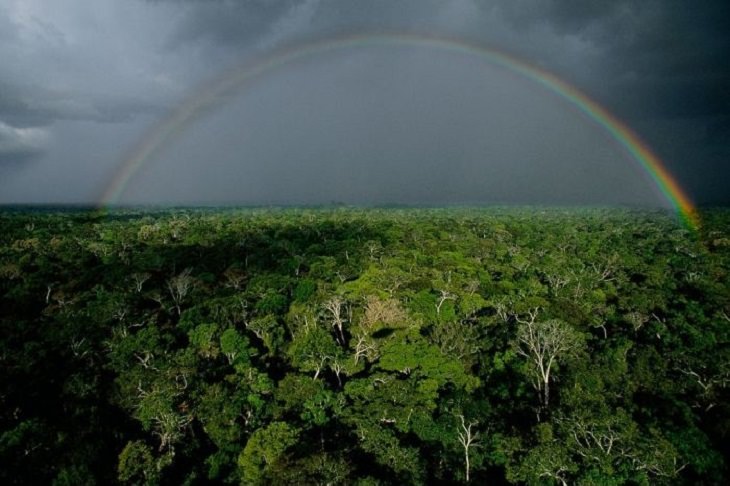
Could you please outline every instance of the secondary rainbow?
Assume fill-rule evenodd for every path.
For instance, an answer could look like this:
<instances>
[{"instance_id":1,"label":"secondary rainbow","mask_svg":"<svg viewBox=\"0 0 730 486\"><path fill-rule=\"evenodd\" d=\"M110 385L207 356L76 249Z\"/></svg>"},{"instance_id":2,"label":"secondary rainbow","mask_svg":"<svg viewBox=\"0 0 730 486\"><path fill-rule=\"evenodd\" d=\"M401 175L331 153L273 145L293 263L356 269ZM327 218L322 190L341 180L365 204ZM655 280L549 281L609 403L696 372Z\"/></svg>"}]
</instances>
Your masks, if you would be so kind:
<instances>
[{"instance_id":1,"label":"secondary rainbow","mask_svg":"<svg viewBox=\"0 0 730 486\"><path fill-rule=\"evenodd\" d=\"M671 174L653 152L631 129L601 106L574 87L550 73L502 52L458 40L415 34L381 34L354 35L327 39L277 50L253 63L246 63L217 77L199 88L144 137L120 165L118 171L105 190L100 200L100 207L105 207L117 201L136 172L161 149L207 112L218 104L221 98L243 88L247 82L294 61L329 52L362 47L391 46L409 46L449 51L475 57L523 76L562 98L607 131L612 137L646 172L664 197L675 210L685 225L691 229L697 229L699 222L694 205Z\"/></svg>"}]
</instances>

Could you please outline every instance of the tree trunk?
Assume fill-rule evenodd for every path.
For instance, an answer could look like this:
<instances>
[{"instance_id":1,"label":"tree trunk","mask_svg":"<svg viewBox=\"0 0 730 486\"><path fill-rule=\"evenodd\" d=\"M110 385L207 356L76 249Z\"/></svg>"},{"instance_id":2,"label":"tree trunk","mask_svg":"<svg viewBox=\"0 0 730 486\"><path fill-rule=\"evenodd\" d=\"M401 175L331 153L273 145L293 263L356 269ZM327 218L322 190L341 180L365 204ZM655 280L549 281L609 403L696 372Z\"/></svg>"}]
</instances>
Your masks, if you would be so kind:
<instances>
[{"instance_id":1,"label":"tree trunk","mask_svg":"<svg viewBox=\"0 0 730 486\"><path fill-rule=\"evenodd\" d=\"M470 480L470 462L469 458L468 447L466 447L465 450L465 459L466 479L467 484Z\"/></svg>"}]
</instances>

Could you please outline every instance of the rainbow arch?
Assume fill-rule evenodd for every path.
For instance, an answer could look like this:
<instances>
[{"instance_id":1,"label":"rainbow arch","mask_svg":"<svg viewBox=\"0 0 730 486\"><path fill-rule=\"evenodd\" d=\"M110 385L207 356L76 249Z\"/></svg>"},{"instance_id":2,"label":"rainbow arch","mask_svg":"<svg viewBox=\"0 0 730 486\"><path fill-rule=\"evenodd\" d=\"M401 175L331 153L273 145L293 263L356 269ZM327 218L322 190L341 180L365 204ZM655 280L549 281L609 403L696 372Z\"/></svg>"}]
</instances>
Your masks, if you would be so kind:
<instances>
[{"instance_id":1,"label":"rainbow arch","mask_svg":"<svg viewBox=\"0 0 730 486\"><path fill-rule=\"evenodd\" d=\"M176 136L215 106L218 99L241 88L247 82L294 61L312 56L350 48L374 46L409 46L430 48L470 55L518 74L532 81L566 101L606 131L642 168L688 228L696 229L699 223L696 208L676 180L650 148L625 124L579 90L552 74L505 53L459 40L418 34L406 34L379 33L338 37L292 46L275 51L252 64L248 63L229 71L205 84L176 108L141 140L120 164L115 175L105 189L99 201L99 207L104 208L117 201L136 172L162 148Z\"/></svg>"}]
</instances>

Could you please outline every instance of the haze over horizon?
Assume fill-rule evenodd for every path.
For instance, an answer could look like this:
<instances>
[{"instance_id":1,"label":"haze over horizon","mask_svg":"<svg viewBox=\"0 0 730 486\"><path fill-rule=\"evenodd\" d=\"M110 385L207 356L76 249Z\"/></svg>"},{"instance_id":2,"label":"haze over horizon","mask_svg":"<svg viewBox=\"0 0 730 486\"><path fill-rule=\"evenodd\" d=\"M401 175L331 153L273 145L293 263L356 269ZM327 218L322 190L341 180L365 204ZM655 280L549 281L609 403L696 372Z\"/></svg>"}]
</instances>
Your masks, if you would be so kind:
<instances>
[{"instance_id":1,"label":"haze over horizon","mask_svg":"<svg viewBox=\"0 0 730 486\"><path fill-rule=\"evenodd\" d=\"M286 0L241 2L178 0L111 2L74 0L58 6L37 0L8 0L0 4L0 59L5 67L0 76L0 203L96 203L117 175L121 164L167 115L207 82L234 66L251 64L279 48L337 36L386 32L427 33L502 51L559 77L607 108L646 141L695 202L730 204L730 86L728 8L724 2L704 2L689 9L674 1L565 2L383 1ZM477 57L420 46L390 45L338 49L303 57L256 76L160 146L128 182L116 203L311 204L339 201L352 204L444 204L467 203L668 205L644 169L603 129L564 100L530 80Z\"/></svg>"}]
</instances>

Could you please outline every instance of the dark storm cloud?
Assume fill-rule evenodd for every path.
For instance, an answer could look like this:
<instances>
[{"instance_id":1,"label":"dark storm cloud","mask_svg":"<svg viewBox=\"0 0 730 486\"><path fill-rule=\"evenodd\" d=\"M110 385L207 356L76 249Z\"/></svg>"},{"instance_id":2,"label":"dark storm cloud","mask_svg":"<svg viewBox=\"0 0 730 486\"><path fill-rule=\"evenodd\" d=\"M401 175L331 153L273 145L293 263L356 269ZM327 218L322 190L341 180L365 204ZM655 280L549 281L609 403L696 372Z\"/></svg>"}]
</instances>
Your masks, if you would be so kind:
<instances>
[{"instance_id":1,"label":"dark storm cloud","mask_svg":"<svg viewBox=\"0 0 730 486\"><path fill-rule=\"evenodd\" d=\"M466 37L488 45L497 45L534 63L558 73L604 103L618 105L623 116L691 117L717 114L728 110L730 66L726 59L730 49L730 5L725 1L686 2L677 0L629 0L608 2L604 0L501 0L497 1L459 0L448 2L436 0L252 0L236 2L217 0L167 0L187 7L170 40L170 46L182 48L189 42L202 41L247 51L256 46L268 47L277 42L292 42L299 38L320 37L337 33L381 31L409 31Z\"/></svg>"},{"instance_id":2,"label":"dark storm cloud","mask_svg":"<svg viewBox=\"0 0 730 486\"><path fill-rule=\"evenodd\" d=\"M577 39L585 49L570 53L553 47L541 52L515 42L509 44L530 61L542 60L543 65L575 85L602 104L633 128L651 145L696 201L728 202L730 173L730 134L727 129L730 122L730 29L730 3L723 1L686 2L678 0L628 0L611 2L587 0L538 1L528 0L505 0L498 3L499 14L516 30L527 36L538 31L544 39L554 35L561 39Z\"/></svg>"},{"instance_id":3,"label":"dark storm cloud","mask_svg":"<svg viewBox=\"0 0 730 486\"><path fill-rule=\"evenodd\" d=\"M288 42L300 38L321 37L338 33L347 33L371 31L403 31L433 28L442 31L449 26L448 12L467 6L466 14L477 14L477 5L470 0L446 2L438 0L245 0L238 2L219 0L151 0L155 2L167 2L185 5L185 10L170 43L171 47L182 46L191 41L215 42L221 45L249 50L253 47L268 47L275 42Z\"/></svg>"},{"instance_id":4,"label":"dark storm cloud","mask_svg":"<svg viewBox=\"0 0 730 486\"><path fill-rule=\"evenodd\" d=\"M597 49L584 59L574 59L574 62L590 62L596 74L583 88L611 104L618 103L622 113L647 117L694 117L728 112L730 69L727 57L730 52L730 3L723 1L712 1L688 3L681 1L635 0L608 2L597 0L568 0L541 2L527 0L501 1L499 9L514 26L526 30L546 27L562 36L576 36ZM561 53L555 52L551 56L558 59Z\"/></svg>"},{"instance_id":5,"label":"dark storm cloud","mask_svg":"<svg viewBox=\"0 0 730 486\"><path fill-rule=\"evenodd\" d=\"M272 48L335 35L376 32L414 32L449 37L502 50L559 76L608 108L646 139L698 200L709 190L713 199L729 195L727 164L730 108L730 5L726 0L694 2L675 0L127 0L86 1L46 2L39 0L8 0L0 8L0 123L12 129L40 129L49 134L64 133L49 145L47 164L67 165L74 174L87 174L94 165L95 177L78 176L78 187L102 178L135 143L134 134L140 134L203 82L233 65L250 60ZM377 64L359 82L377 84L411 57L406 54L392 66ZM22 189L10 190L6 181L0 194L27 194ZM32 171L21 184L34 185ZM399 113L399 99L393 99L393 113ZM325 80L331 67L322 65L322 75ZM298 74L292 73L291 82L296 87ZM109 139L122 148L112 151ZM82 136L87 132L96 134L94 139Z\"/></svg>"},{"instance_id":6,"label":"dark storm cloud","mask_svg":"<svg viewBox=\"0 0 730 486\"><path fill-rule=\"evenodd\" d=\"M164 90L155 87L153 82L135 77L136 73L125 72L125 68L133 67L126 57L132 55L136 46L133 39L112 39L114 33L90 14L88 19L73 10L82 4L72 1L64 18L45 20L42 8L34 9L19 2L0 5L0 58L3 68L0 72L0 120L21 127L44 127L60 120L84 120L105 123L116 123L130 121L142 115L160 114L165 107Z\"/></svg>"},{"instance_id":7,"label":"dark storm cloud","mask_svg":"<svg viewBox=\"0 0 730 486\"><path fill-rule=\"evenodd\" d=\"M295 0L252 0L237 2L210 0L167 0L188 5L173 34L169 40L169 46L175 48L184 48L185 44L196 41L203 41L223 45L239 45L254 42L267 33L275 21L302 2Z\"/></svg>"}]
</instances>

